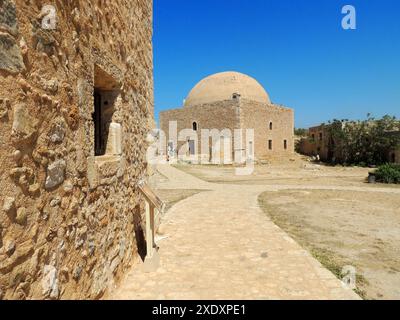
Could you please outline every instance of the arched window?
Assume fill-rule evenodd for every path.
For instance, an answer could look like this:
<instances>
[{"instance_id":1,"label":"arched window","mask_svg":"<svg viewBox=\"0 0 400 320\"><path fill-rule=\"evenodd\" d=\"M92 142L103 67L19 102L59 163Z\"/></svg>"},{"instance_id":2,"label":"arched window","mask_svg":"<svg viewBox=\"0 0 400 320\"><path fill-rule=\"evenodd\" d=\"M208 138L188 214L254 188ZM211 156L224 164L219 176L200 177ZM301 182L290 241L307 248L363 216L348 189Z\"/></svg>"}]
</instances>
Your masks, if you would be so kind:
<instances>
[{"instance_id":1,"label":"arched window","mask_svg":"<svg viewBox=\"0 0 400 320\"><path fill-rule=\"evenodd\" d=\"M271 121L269 124L269 129L272 130L273 130L273 124Z\"/></svg>"},{"instance_id":2,"label":"arched window","mask_svg":"<svg viewBox=\"0 0 400 320\"><path fill-rule=\"evenodd\" d=\"M241 95L237 93L234 93L232 96L233 100L237 100L240 99Z\"/></svg>"},{"instance_id":3,"label":"arched window","mask_svg":"<svg viewBox=\"0 0 400 320\"><path fill-rule=\"evenodd\" d=\"M193 131L197 131L198 129L198 127L197 122L193 122L192 127L193 127Z\"/></svg>"}]
</instances>

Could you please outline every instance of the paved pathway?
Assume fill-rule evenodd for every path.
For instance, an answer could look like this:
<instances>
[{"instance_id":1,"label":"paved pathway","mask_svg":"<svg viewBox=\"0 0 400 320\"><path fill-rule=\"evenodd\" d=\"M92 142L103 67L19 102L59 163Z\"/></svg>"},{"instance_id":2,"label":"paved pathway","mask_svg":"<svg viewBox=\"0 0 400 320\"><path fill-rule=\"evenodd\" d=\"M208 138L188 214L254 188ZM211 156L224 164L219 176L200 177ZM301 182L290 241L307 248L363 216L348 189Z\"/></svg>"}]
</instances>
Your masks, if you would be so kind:
<instances>
[{"instance_id":1,"label":"paved pathway","mask_svg":"<svg viewBox=\"0 0 400 320\"><path fill-rule=\"evenodd\" d=\"M161 266L155 273L145 273L140 266L135 266L126 277L120 287L113 294L114 299L239 299L360 299L354 292L343 287L341 282L267 217L258 205L258 195L264 191L285 189L284 186L250 186L214 184L205 182L167 165L162 165L157 169L169 179L159 188L172 189L199 189L205 191L180 202L170 209L163 220L163 232L169 237L159 243L160 250ZM293 189L293 185L285 188Z\"/></svg>"}]
</instances>

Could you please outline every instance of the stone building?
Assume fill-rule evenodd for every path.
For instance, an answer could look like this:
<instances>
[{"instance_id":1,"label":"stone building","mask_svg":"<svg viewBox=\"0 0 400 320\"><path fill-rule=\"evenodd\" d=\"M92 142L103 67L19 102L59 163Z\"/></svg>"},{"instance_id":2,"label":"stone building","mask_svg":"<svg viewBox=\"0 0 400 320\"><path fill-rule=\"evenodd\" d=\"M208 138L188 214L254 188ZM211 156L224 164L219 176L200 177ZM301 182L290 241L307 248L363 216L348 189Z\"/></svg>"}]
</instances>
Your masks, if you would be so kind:
<instances>
[{"instance_id":1,"label":"stone building","mask_svg":"<svg viewBox=\"0 0 400 320\"><path fill-rule=\"evenodd\" d=\"M204 163L222 163L233 162L242 163L248 159L261 160L280 159L291 156L294 151L294 114L293 110L272 103L265 89L254 79L246 75L235 72L223 72L208 77L199 82L191 91L186 99L183 108L160 112L160 129L165 135L162 151L163 154L169 153L171 157L177 157L200 161ZM253 133L247 133L248 129L254 129Z\"/></svg>"},{"instance_id":2,"label":"stone building","mask_svg":"<svg viewBox=\"0 0 400 320\"><path fill-rule=\"evenodd\" d=\"M153 119L152 0L86 0L56 1L53 8L43 0L0 0L0 187L2 191L0 197L0 299L47 298L51 299L70 298L92 299L101 297L142 252L143 244L142 222L144 201L136 185L138 181L146 177L146 137Z\"/></svg>"},{"instance_id":3,"label":"stone building","mask_svg":"<svg viewBox=\"0 0 400 320\"><path fill-rule=\"evenodd\" d=\"M299 141L299 150L302 154L315 157L318 156L321 160L326 162L330 161L335 157L334 150L335 143L339 144L341 141L334 141L333 137L331 136L329 128L331 125L320 124L322 125L309 128L308 133L308 137L304 138Z\"/></svg>"},{"instance_id":4,"label":"stone building","mask_svg":"<svg viewBox=\"0 0 400 320\"><path fill-rule=\"evenodd\" d=\"M339 130L343 129L346 125L346 121L341 123L329 124L322 124L308 129L308 136L299 140L298 150L300 153L308 156L319 156L320 159L325 162L334 162L341 157L335 147L342 145L342 140L333 137L331 131L333 125L341 127L335 127ZM392 148L385 153L384 157L388 163L400 163L400 131L387 131L385 136L399 142L394 144Z\"/></svg>"}]
</instances>

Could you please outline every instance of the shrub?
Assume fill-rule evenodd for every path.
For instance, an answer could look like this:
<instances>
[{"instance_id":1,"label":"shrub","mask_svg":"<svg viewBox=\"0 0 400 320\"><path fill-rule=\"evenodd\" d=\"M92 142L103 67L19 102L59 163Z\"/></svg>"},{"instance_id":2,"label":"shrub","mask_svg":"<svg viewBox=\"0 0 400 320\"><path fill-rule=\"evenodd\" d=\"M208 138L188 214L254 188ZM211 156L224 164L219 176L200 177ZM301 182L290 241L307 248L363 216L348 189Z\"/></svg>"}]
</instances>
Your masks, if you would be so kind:
<instances>
[{"instance_id":1,"label":"shrub","mask_svg":"<svg viewBox=\"0 0 400 320\"><path fill-rule=\"evenodd\" d=\"M395 184L400 184L400 165L396 164L386 164L381 166L375 171L376 181L384 183Z\"/></svg>"}]
</instances>

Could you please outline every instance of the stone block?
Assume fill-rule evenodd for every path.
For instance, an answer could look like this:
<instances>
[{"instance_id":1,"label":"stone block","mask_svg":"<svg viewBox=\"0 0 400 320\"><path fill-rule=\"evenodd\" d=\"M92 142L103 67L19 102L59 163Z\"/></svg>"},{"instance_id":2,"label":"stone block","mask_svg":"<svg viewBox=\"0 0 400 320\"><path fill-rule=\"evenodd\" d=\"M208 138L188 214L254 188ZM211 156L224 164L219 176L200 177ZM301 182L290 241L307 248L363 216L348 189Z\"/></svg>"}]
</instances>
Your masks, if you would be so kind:
<instances>
[{"instance_id":1,"label":"stone block","mask_svg":"<svg viewBox=\"0 0 400 320\"><path fill-rule=\"evenodd\" d=\"M111 123L109 127L109 131L107 144L106 153L108 155L121 155L122 153L122 128L120 124L116 123Z\"/></svg>"},{"instance_id":2,"label":"stone block","mask_svg":"<svg viewBox=\"0 0 400 320\"><path fill-rule=\"evenodd\" d=\"M10 108L10 101L7 99L0 98L0 121L8 116L8 112Z\"/></svg>"},{"instance_id":3,"label":"stone block","mask_svg":"<svg viewBox=\"0 0 400 320\"><path fill-rule=\"evenodd\" d=\"M57 274L57 270L54 266L46 265L45 264L43 272L42 285L42 293L44 297L52 299L58 299L59 295L59 290Z\"/></svg>"},{"instance_id":4,"label":"stone block","mask_svg":"<svg viewBox=\"0 0 400 320\"><path fill-rule=\"evenodd\" d=\"M12 130L12 136L16 142L31 142L37 133L37 129L38 121L30 115L29 111L25 104L19 104L15 106L14 111Z\"/></svg>"},{"instance_id":5,"label":"stone block","mask_svg":"<svg viewBox=\"0 0 400 320\"><path fill-rule=\"evenodd\" d=\"M65 160L59 160L49 165L47 169L47 176L45 186L46 189L50 189L54 188L58 186L64 182L65 174L66 164Z\"/></svg>"},{"instance_id":6,"label":"stone block","mask_svg":"<svg viewBox=\"0 0 400 320\"><path fill-rule=\"evenodd\" d=\"M2 0L0 3L1 4L0 9L0 31L1 29L9 33L14 36L18 36L18 24L16 12L16 7L14 1L10 0Z\"/></svg>"},{"instance_id":7,"label":"stone block","mask_svg":"<svg viewBox=\"0 0 400 320\"><path fill-rule=\"evenodd\" d=\"M52 127L49 133L49 137L50 139L53 143L60 143L64 140L66 132L66 125L65 121L61 118L57 118Z\"/></svg>"},{"instance_id":8,"label":"stone block","mask_svg":"<svg viewBox=\"0 0 400 320\"><path fill-rule=\"evenodd\" d=\"M13 37L8 34L4 33L0 33L0 69L8 72L14 74L21 72L25 70L25 66L23 60L20 48L16 41Z\"/></svg>"}]
</instances>

